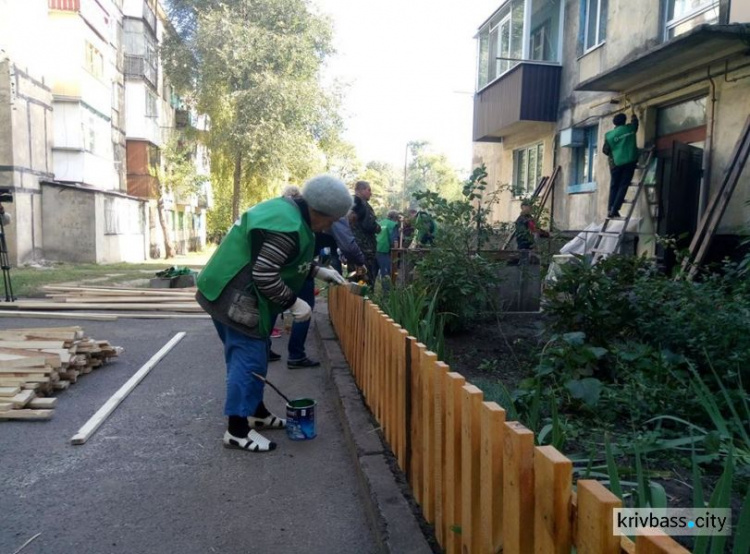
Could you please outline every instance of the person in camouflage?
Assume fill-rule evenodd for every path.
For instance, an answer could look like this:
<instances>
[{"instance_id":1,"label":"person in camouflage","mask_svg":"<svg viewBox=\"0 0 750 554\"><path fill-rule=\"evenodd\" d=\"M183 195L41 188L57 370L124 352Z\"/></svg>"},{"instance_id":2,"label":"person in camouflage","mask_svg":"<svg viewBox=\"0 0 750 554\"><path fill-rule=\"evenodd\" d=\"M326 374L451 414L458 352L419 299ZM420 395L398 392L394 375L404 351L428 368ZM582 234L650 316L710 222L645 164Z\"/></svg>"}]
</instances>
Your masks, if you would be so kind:
<instances>
[{"instance_id":1,"label":"person in camouflage","mask_svg":"<svg viewBox=\"0 0 750 554\"><path fill-rule=\"evenodd\" d=\"M350 216L351 229L358 245L365 257L365 265L367 270L366 281L372 287L378 272L378 265L376 256L377 236L381 229L374 212L369 203L372 194L369 182L365 181L356 181L354 195L354 204ZM354 271L355 267L350 267L348 271Z\"/></svg>"}]
</instances>

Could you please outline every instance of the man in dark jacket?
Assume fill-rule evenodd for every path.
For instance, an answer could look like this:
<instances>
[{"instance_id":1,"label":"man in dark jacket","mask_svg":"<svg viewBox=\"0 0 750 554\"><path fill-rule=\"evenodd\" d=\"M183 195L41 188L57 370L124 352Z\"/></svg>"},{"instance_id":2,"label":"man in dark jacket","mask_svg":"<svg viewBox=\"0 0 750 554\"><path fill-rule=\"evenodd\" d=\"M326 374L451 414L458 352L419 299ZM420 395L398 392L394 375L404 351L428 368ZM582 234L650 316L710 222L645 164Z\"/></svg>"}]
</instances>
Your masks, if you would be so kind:
<instances>
[{"instance_id":1,"label":"man in dark jacket","mask_svg":"<svg viewBox=\"0 0 750 554\"><path fill-rule=\"evenodd\" d=\"M532 202L525 200L521 204L521 213L515 223L515 233L518 250L532 250L535 245L535 238L537 235L545 237L549 236L548 232L538 228L537 224L531 213L532 209Z\"/></svg>"},{"instance_id":2,"label":"man in dark jacket","mask_svg":"<svg viewBox=\"0 0 750 554\"><path fill-rule=\"evenodd\" d=\"M636 115L632 115L630 124L626 124L627 119L625 113L620 113L613 118L614 128L605 134L605 141L602 152L609 157L611 178L607 217L620 217L619 211L624 201L628 188L632 181L639 156L639 151L637 147L636 134L640 124Z\"/></svg>"},{"instance_id":3,"label":"man in dark jacket","mask_svg":"<svg viewBox=\"0 0 750 554\"><path fill-rule=\"evenodd\" d=\"M372 194L370 184L366 181L357 181L355 185L354 203L350 220L352 231L359 247L365 256L367 272L366 278L369 285L373 286L378 270L376 255L376 238L381 229L374 212L369 203ZM350 271L354 270L350 264Z\"/></svg>"}]
</instances>

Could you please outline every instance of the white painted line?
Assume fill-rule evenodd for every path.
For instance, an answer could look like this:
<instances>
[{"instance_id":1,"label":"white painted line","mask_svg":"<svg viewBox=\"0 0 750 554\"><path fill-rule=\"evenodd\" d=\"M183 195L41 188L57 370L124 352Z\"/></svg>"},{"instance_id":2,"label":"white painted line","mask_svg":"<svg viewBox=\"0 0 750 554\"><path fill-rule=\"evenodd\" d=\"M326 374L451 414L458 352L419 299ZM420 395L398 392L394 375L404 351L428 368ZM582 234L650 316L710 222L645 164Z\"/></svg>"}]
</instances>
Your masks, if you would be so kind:
<instances>
[{"instance_id":1,"label":"white painted line","mask_svg":"<svg viewBox=\"0 0 750 554\"><path fill-rule=\"evenodd\" d=\"M87 421L71 439L72 444L76 445L85 443L104 421L139 383L143 380L153 367L187 334L184 332L179 332L153 356Z\"/></svg>"}]
</instances>

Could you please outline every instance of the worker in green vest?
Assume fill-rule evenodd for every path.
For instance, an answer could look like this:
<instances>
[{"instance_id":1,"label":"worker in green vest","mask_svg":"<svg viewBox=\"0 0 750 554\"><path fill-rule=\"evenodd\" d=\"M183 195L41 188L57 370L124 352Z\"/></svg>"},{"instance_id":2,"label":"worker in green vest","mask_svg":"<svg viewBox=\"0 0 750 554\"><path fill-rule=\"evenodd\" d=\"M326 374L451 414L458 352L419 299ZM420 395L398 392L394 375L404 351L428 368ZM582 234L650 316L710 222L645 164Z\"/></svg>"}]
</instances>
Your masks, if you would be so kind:
<instances>
[{"instance_id":1,"label":"worker in green vest","mask_svg":"<svg viewBox=\"0 0 750 554\"><path fill-rule=\"evenodd\" d=\"M325 175L309 180L303 189L301 198L280 197L263 202L246 211L233 226L198 277L196 300L211 317L223 344L227 370L227 392L225 405L228 427L223 440L225 447L260 452L273 450L277 445L258 433L257 429L284 429L286 421L270 413L263 403L264 382L252 374L256 373L264 377L267 373L270 331L277 315L286 310L290 311L295 321L305 321L311 318L311 306L297 295L309 275L331 283L342 284L347 281L335 270L314 265L314 232L324 231L350 210L353 203L348 189L339 179Z\"/></svg>"},{"instance_id":2,"label":"worker in green vest","mask_svg":"<svg viewBox=\"0 0 750 554\"><path fill-rule=\"evenodd\" d=\"M376 253L377 265L379 269L379 274L382 280L383 286L386 290L389 288L389 281L391 273L391 249L396 239L397 230L399 222L399 213L395 210L389 210L386 218L381 219L378 223L380 226L380 230L376 237Z\"/></svg>"},{"instance_id":3,"label":"worker in green vest","mask_svg":"<svg viewBox=\"0 0 750 554\"><path fill-rule=\"evenodd\" d=\"M627 119L625 113L620 113L613 118L614 128L605 134L605 141L602 152L609 157L611 178L607 217L620 217L619 211L624 201L628 188L631 184L639 156L636 138L639 125L639 121L636 115L632 115L630 124L626 124Z\"/></svg>"}]
</instances>

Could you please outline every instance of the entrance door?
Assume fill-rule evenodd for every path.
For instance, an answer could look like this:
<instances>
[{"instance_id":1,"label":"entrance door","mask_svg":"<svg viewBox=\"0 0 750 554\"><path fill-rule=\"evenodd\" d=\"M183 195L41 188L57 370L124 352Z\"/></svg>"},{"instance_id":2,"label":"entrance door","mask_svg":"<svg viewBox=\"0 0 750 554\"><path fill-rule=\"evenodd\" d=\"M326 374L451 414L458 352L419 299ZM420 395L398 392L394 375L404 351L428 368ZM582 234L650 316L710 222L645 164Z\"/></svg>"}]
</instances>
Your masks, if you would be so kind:
<instances>
[{"instance_id":1,"label":"entrance door","mask_svg":"<svg viewBox=\"0 0 750 554\"><path fill-rule=\"evenodd\" d=\"M687 248L698 224L698 212L702 174L703 149L680 142L674 142L672 147L671 158L664 160L664 168L659 197L659 221L657 226L659 235L677 238L677 249ZM675 262L674 251L659 251L663 257L667 272L671 272Z\"/></svg>"}]
</instances>

